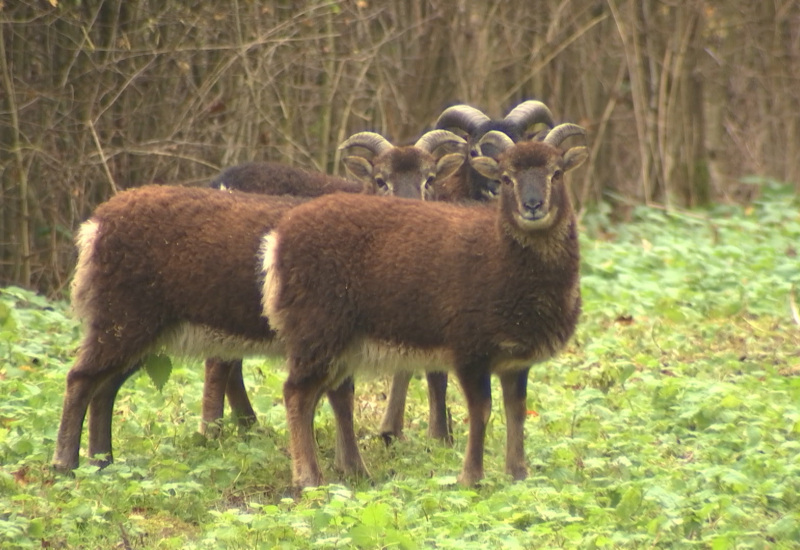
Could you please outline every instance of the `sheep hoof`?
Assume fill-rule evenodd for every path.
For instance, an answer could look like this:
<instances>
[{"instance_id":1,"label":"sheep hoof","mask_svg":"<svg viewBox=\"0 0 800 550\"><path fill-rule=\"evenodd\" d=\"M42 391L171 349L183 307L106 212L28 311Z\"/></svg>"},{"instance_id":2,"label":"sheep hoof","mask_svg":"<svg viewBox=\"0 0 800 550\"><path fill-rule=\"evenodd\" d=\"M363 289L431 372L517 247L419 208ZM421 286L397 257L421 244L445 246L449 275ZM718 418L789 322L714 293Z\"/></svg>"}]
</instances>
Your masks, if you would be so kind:
<instances>
[{"instance_id":1,"label":"sheep hoof","mask_svg":"<svg viewBox=\"0 0 800 550\"><path fill-rule=\"evenodd\" d=\"M210 422L202 421L200 426L199 433L209 440L219 439L222 434L222 422L221 418Z\"/></svg>"},{"instance_id":2,"label":"sheep hoof","mask_svg":"<svg viewBox=\"0 0 800 550\"><path fill-rule=\"evenodd\" d=\"M457 479L460 484L466 486L473 486L483 478L483 471L474 471L465 469L460 474Z\"/></svg>"},{"instance_id":3,"label":"sheep hoof","mask_svg":"<svg viewBox=\"0 0 800 550\"><path fill-rule=\"evenodd\" d=\"M343 475L362 478L369 478L370 474L359 455L355 457L351 456L347 456L343 457L337 456L334 462L334 468Z\"/></svg>"},{"instance_id":4,"label":"sheep hoof","mask_svg":"<svg viewBox=\"0 0 800 550\"><path fill-rule=\"evenodd\" d=\"M78 465L73 466L67 465L60 463L52 463L51 466L52 471L57 474L62 475L69 477L74 477L74 470Z\"/></svg>"},{"instance_id":5,"label":"sheep hoof","mask_svg":"<svg viewBox=\"0 0 800 550\"><path fill-rule=\"evenodd\" d=\"M506 473L510 475L514 481L522 481L528 478L528 471L526 466L522 465L522 466L506 467Z\"/></svg>"},{"instance_id":6,"label":"sheep hoof","mask_svg":"<svg viewBox=\"0 0 800 550\"><path fill-rule=\"evenodd\" d=\"M240 429L248 430L257 424L257 418L253 415L245 414L243 415L237 416L236 420L238 425Z\"/></svg>"},{"instance_id":7,"label":"sheep hoof","mask_svg":"<svg viewBox=\"0 0 800 550\"><path fill-rule=\"evenodd\" d=\"M406 439L402 431L383 431L379 434L387 448L395 441L397 440L401 441Z\"/></svg>"},{"instance_id":8,"label":"sheep hoof","mask_svg":"<svg viewBox=\"0 0 800 550\"><path fill-rule=\"evenodd\" d=\"M99 469L103 469L113 463L113 458L111 454L97 453L90 459L90 464L99 468Z\"/></svg>"},{"instance_id":9,"label":"sheep hoof","mask_svg":"<svg viewBox=\"0 0 800 550\"><path fill-rule=\"evenodd\" d=\"M446 428L435 428L432 426L429 430L428 434L429 438L439 440L448 446L452 446L454 442L453 436L451 432Z\"/></svg>"},{"instance_id":10,"label":"sheep hoof","mask_svg":"<svg viewBox=\"0 0 800 550\"><path fill-rule=\"evenodd\" d=\"M321 474L315 475L300 476L294 479L293 483L295 487L299 490L306 488L310 488L317 487L321 485L323 480Z\"/></svg>"}]
</instances>

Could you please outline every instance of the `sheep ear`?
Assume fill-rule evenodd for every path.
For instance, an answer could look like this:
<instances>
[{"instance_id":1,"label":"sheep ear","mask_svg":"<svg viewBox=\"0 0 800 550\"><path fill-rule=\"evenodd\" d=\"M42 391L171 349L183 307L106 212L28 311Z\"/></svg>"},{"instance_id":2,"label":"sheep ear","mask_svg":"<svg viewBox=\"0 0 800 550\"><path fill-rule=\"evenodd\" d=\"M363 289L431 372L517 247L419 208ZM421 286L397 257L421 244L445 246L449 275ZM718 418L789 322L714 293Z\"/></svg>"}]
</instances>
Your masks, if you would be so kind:
<instances>
[{"instance_id":1,"label":"sheep ear","mask_svg":"<svg viewBox=\"0 0 800 550\"><path fill-rule=\"evenodd\" d=\"M482 175L493 180L500 180L500 172L498 163L493 158L485 156L479 156L477 157L473 157L470 161L471 166Z\"/></svg>"},{"instance_id":2,"label":"sheep ear","mask_svg":"<svg viewBox=\"0 0 800 550\"><path fill-rule=\"evenodd\" d=\"M358 156L347 156L342 159L349 173L357 179L367 183L372 183L373 165L365 158Z\"/></svg>"},{"instance_id":3,"label":"sheep ear","mask_svg":"<svg viewBox=\"0 0 800 550\"><path fill-rule=\"evenodd\" d=\"M465 159L464 153L451 153L443 156L437 161L436 168L436 179L440 181L446 179L456 172L460 168Z\"/></svg>"},{"instance_id":4,"label":"sheep ear","mask_svg":"<svg viewBox=\"0 0 800 550\"><path fill-rule=\"evenodd\" d=\"M563 168L564 172L571 170L579 166L588 158L589 154L587 147L583 146L577 146L571 148L565 152L563 158L564 160L564 164Z\"/></svg>"}]
</instances>

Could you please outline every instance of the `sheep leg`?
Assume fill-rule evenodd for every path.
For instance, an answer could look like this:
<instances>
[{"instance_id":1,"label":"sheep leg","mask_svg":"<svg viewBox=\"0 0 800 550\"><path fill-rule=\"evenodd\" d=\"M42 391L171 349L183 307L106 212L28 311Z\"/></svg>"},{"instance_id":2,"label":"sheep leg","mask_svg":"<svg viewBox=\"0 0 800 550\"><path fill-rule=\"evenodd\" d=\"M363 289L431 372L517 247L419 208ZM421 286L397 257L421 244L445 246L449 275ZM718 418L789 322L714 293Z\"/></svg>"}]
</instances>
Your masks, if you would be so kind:
<instances>
[{"instance_id":1,"label":"sheep leg","mask_svg":"<svg viewBox=\"0 0 800 550\"><path fill-rule=\"evenodd\" d=\"M120 388L127 379L138 370L138 364L134 367L126 371L115 373L100 386L93 395L89 404L89 419L88 424L89 436L88 453L92 464L102 468L113 462L111 428L112 430L113 409L116 397Z\"/></svg>"},{"instance_id":2,"label":"sheep leg","mask_svg":"<svg viewBox=\"0 0 800 550\"><path fill-rule=\"evenodd\" d=\"M320 485L322 481L322 474L319 466L313 428L313 423L315 410L324 389L324 376L311 369L295 368L294 361L290 361L290 372L283 389L287 418L287 422L290 435L290 452L292 460L292 477L294 485L301 488Z\"/></svg>"},{"instance_id":3,"label":"sheep leg","mask_svg":"<svg viewBox=\"0 0 800 550\"><path fill-rule=\"evenodd\" d=\"M53 465L56 470L64 472L77 468L79 463L80 442L83 424L92 395L96 389L96 382L90 373L85 373L80 361L67 373L66 388L61 418L53 461Z\"/></svg>"},{"instance_id":4,"label":"sheep leg","mask_svg":"<svg viewBox=\"0 0 800 550\"><path fill-rule=\"evenodd\" d=\"M223 416L225 393L230 374L231 362L224 361L218 358L206 358L205 367L201 421L199 430L201 434L211 437L217 437L220 431L219 422Z\"/></svg>"},{"instance_id":5,"label":"sheep leg","mask_svg":"<svg viewBox=\"0 0 800 550\"><path fill-rule=\"evenodd\" d=\"M488 369L474 366L458 369L457 374L467 402L470 424L467 445L462 472L458 478L460 483L468 486L474 484L483 478L483 464L484 444L487 424L491 413L491 392L490 377Z\"/></svg>"},{"instance_id":6,"label":"sheep leg","mask_svg":"<svg viewBox=\"0 0 800 550\"><path fill-rule=\"evenodd\" d=\"M515 480L522 480L526 478L528 473L526 463L524 449L524 424L527 412L527 383L529 367L519 371L500 374L502 388L507 427L506 472Z\"/></svg>"},{"instance_id":7,"label":"sheep leg","mask_svg":"<svg viewBox=\"0 0 800 550\"><path fill-rule=\"evenodd\" d=\"M225 389L225 393L232 411L239 425L244 428L248 428L256 423L256 415L249 399L244 385L242 369L242 360L230 361L230 372Z\"/></svg>"},{"instance_id":8,"label":"sheep leg","mask_svg":"<svg viewBox=\"0 0 800 550\"><path fill-rule=\"evenodd\" d=\"M119 342L103 338L104 331L97 331L86 334L74 365L67 374L64 401L53 461L54 468L59 471L70 471L79 465L80 443L85 418L91 404L90 425L93 417L96 429L90 433L90 439L94 438L94 443L90 443L90 452L110 452L111 448L110 423L112 410L108 408L107 430L100 425L98 413L108 399L103 393L104 389L121 377L120 385L129 376L125 367L128 363L126 353L119 353ZM104 436L107 442L101 442ZM101 433L107 434L100 438Z\"/></svg>"},{"instance_id":9,"label":"sheep leg","mask_svg":"<svg viewBox=\"0 0 800 550\"><path fill-rule=\"evenodd\" d=\"M413 373L406 371L402 371L397 373L393 376L387 405L380 429L381 436L387 445L391 442L393 438L401 439L403 437L404 415L408 387Z\"/></svg>"},{"instance_id":10,"label":"sheep leg","mask_svg":"<svg viewBox=\"0 0 800 550\"><path fill-rule=\"evenodd\" d=\"M370 475L364 463L359 450L353 424L354 400L354 385L352 377L348 377L337 389L328 391L327 396L335 415L337 427L337 434L335 456L335 468L345 474L369 477Z\"/></svg>"},{"instance_id":11,"label":"sheep leg","mask_svg":"<svg viewBox=\"0 0 800 550\"><path fill-rule=\"evenodd\" d=\"M202 405L202 418L200 428L200 432L211 437L216 437L219 433L218 421L222 418L224 410L224 402L226 395L232 411L240 426L247 428L251 426L256 422L255 413L247 395L243 380L241 359L228 361L217 358L207 358L205 365L205 378Z\"/></svg>"},{"instance_id":12,"label":"sheep leg","mask_svg":"<svg viewBox=\"0 0 800 550\"><path fill-rule=\"evenodd\" d=\"M393 378L386 410L381 424L380 433L386 444L390 443L393 438L401 439L403 435L404 415L408 387L413 373L407 371L403 371L395 374ZM442 440L452 445L452 431L448 421L446 405L447 373L430 372L426 374L428 383L429 405L429 437Z\"/></svg>"},{"instance_id":13,"label":"sheep leg","mask_svg":"<svg viewBox=\"0 0 800 550\"><path fill-rule=\"evenodd\" d=\"M447 372L428 372L426 375L428 386L429 408L429 427L428 431L429 437L441 440L449 444L453 444L452 430L448 418L446 403L446 396L448 377Z\"/></svg>"}]
</instances>

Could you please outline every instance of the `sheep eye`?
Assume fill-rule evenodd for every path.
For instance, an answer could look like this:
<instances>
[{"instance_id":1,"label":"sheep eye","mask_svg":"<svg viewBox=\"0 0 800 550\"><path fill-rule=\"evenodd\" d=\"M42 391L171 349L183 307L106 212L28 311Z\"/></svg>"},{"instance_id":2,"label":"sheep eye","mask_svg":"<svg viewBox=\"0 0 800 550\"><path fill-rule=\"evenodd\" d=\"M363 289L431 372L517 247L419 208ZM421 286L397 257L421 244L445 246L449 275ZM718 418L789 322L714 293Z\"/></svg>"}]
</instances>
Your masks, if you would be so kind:
<instances>
[{"instance_id":1,"label":"sheep eye","mask_svg":"<svg viewBox=\"0 0 800 550\"><path fill-rule=\"evenodd\" d=\"M429 188L433 185L435 180L435 176L433 175L429 175L425 180L422 187L426 189Z\"/></svg>"},{"instance_id":2,"label":"sheep eye","mask_svg":"<svg viewBox=\"0 0 800 550\"><path fill-rule=\"evenodd\" d=\"M555 170L552 176L552 179L555 180L560 180L563 174L564 173L560 170Z\"/></svg>"},{"instance_id":3,"label":"sheep eye","mask_svg":"<svg viewBox=\"0 0 800 550\"><path fill-rule=\"evenodd\" d=\"M381 188L385 190L388 186L386 181L383 177L377 176L376 175L375 181L376 185Z\"/></svg>"},{"instance_id":4,"label":"sheep eye","mask_svg":"<svg viewBox=\"0 0 800 550\"><path fill-rule=\"evenodd\" d=\"M512 185L513 183L512 179L508 176L508 175L504 174L500 177L500 182L505 185Z\"/></svg>"}]
</instances>

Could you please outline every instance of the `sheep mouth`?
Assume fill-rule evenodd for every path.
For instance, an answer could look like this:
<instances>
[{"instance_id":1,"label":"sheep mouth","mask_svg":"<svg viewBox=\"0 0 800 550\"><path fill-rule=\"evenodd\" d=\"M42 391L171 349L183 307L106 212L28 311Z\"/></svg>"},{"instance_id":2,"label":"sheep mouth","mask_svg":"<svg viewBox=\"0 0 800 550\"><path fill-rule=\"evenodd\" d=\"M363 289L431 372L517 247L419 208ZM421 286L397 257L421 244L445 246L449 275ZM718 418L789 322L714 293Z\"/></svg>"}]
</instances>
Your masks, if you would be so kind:
<instances>
[{"instance_id":1,"label":"sheep mouth","mask_svg":"<svg viewBox=\"0 0 800 550\"><path fill-rule=\"evenodd\" d=\"M525 209L517 213L517 219L520 226L529 229L533 229L550 226L557 215L558 209L556 206L549 209L544 209L540 208L533 210Z\"/></svg>"},{"instance_id":2,"label":"sheep mouth","mask_svg":"<svg viewBox=\"0 0 800 550\"><path fill-rule=\"evenodd\" d=\"M523 220L535 222L543 219L549 216L552 209L550 208L548 204L543 201L528 201L523 203L519 203L518 214Z\"/></svg>"},{"instance_id":3,"label":"sheep mouth","mask_svg":"<svg viewBox=\"0 0 800 550\"><path fill-rule=\"evenodd\" d=\"M537 208L533 209L523 208L519 213L520 218L527 221L538 221L546 217L550 212L542 208Z\"/></svg>"}]
</instances>

